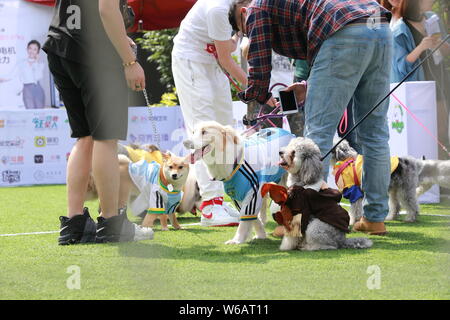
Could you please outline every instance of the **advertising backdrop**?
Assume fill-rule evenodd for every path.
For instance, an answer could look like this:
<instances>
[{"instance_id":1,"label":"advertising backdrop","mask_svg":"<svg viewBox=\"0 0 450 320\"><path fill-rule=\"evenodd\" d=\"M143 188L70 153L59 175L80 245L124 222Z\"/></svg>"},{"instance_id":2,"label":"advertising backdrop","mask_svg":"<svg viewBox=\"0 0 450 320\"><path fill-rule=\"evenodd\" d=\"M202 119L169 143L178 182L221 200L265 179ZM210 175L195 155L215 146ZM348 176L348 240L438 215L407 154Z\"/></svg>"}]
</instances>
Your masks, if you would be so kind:
<instances>
[{"instance_id":1,"label":"advertising backdrop","mask_svg":"<svg viewBox=\"0 0 450 320\"><path fill-rule=\"evenodd\" d=\"M41 6L21 0L0 0L0 110L10 110L39 109L50 106L50 82L46 54L39 48L45 41L53 10L51 7Z\"/></svg>"}]
</instances>

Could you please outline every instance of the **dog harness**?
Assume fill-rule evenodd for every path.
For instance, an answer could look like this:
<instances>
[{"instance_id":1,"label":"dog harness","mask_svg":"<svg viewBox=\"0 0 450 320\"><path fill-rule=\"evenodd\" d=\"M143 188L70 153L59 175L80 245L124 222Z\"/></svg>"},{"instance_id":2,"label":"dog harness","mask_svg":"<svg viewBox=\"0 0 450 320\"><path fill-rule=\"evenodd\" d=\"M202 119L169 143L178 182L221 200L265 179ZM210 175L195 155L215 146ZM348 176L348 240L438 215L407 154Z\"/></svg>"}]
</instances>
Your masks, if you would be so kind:
<instances>
[{"instance_id":1,"label":"dog harness","mask_svg":"<svg viewBox=\"0 0 450 320\"><path fill-rule=\"evenodd\" d=\"M291 139L296 137L288 131L278 128L266 128L252 135L244 140L244 151L240 160L236 163L233 171L230 176L223 181L226 194L232 198L241 215L241 221L255 220L262 204L262 197L260 191L262 185L267 182L273 182L278 183L286 171L278 165L280 148L287 146Z\"/></svg>"},{"instance_id":2,"label":"dog harness","mask_svg":"<svg viewBox=\"0 0 450 320\"><path fill-rule=\"evenodd\" d=\"M361 188L363 160L363 155L358 155L356 159L352 158L337 162L334 167L333 173L335 176L335 180L336 184L339 189L343 194L344 198L348 199L352 204L364 196ZM399 157L391 157L391 173L397 169L399 162Z\"/></svg>"},{"instance_id":3,"label":"dog harness","mask_svg":"<svg viewBox=\"0 0 450 320\"><path fill-rule=\"evenodd\" d=\"M181 200L182 196L182 191L172 190L161 181L160 173L161 165L154 161L150 163L144 160L137 161L139 162L129 164L129 173L132 180L140 192L139 196L130 203L130 208L135 215L138 215L145 211L149 214L170 214L174 212Z\"/></svg>"}]
</instances>

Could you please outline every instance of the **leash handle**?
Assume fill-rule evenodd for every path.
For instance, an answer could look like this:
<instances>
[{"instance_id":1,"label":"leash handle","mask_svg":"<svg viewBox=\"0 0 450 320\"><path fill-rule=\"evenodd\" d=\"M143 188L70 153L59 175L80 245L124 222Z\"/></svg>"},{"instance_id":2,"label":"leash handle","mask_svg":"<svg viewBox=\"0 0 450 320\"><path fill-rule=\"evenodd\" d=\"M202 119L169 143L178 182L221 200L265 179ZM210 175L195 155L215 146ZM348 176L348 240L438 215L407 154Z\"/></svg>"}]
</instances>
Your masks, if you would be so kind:
<instances>
[{"instance_id":1,"label":"leash handle","mask_svg":"<svg viewBox=\"0 0 450 320\"><path fill-rule=\"evenodd\" d=\"M391 94L397 90L418 68L422 66L425 61L432 57L435 52L445 43L450 39L450 34L448 34L435 49L432 50L424 59L420 61L420 63L409 72L390 92L379 102L365 115L345 134L321 159L321 162L330 155L342 141L344 141L348 136L350 134L371 114L387 99L391 96Z\"/></svg>"},{"instance_id":2,"label":"leash handle","mask_svg":"<svg viewBox=\"0 0 450 320\"><path fill-rule=\"evenodd\" d=\"M345 132L347 131L348 127L348 110L346 109L341 119L339 126L339 132L341 135L346 133Z\"/></svg>"}]
</instances>

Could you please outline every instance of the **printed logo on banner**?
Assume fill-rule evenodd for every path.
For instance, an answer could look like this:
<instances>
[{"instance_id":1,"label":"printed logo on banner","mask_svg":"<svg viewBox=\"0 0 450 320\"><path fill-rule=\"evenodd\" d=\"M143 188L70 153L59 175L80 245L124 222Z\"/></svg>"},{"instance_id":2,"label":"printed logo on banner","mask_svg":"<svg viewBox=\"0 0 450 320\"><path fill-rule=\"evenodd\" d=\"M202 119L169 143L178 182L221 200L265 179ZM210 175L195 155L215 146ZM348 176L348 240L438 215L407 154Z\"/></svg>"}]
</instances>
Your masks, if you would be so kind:
<instances>
[{"instance_id":1,"label":"printed logo on banner","mask_svg":"<svg viewBox=\"0 0 450 320\"><path fill-rule=\"evenodd\" d=\"M2 171L2 182L5 182L11 184L15 183L19 183L21 180L21 171L17 170L5 170L7 171Z\"/></svg>"},{"instance_id":2,"label":"printed logo on banner","mask_svg":"<svg viewBox=\"0 0 450 320\"><path fill-rule=\"evenodd\" d=\"M35 146L38 147L55 146L59 145L59 138L57 137L51 137L39 136L35 136L34 141Z\"/></svg>"},{"instance_id":3,"label":"printed logo on banner","mask_svg":"<svg viewBox=\"0 0 450 320\"><path fill-rule=\"evenodd\" d=\"M50 146L55 146L59 145L59 138L57 137L47 137L47 145Z\"/></svg>"},{"instance_id":4,"label":"printed logo on banner","mask_svg":"<svg viewBox=\"0 0 450 320\"><path fill-rule=\"evenodd\" d=\"M2 164L7 165L23 165L24 163L24 157L23 155L19 155L17 156L2 156L0 160Z\"/></svg>"},{"instance_id":5,"label":"printed logo on banner","mask_svg":"<svg viewBox=\"0 0 450 320\"><path fill-rule=\"evenodd\" d=\"M158 141L157 136L150 134L138 134L137 136L133 134L129 134L129 140L131 143L142 144L154 143ZM160 138L159 141L162 142L166 142L170 140L169 134L163 133L165 134L160 134Z\"/></svg>"},{"instance_id":6,"label":"printed logo on banner","mask_svg":"<svg viewBox=\"0 0 450 320\"><path fill-rule=\"evenodd\" d=\"M44 161L44 156L42 155L35 155L34 158L34 162L37 164L42 164Z\"/></svg>"},{"instance_id":7,"label":"printed logo on banner","mask_svg":"<svg viewBox=\"0 0 450 320\"><path fill-rule=\"evenodd\" d=\"M45 162L48 163L57 163L61 162L61 155L57 154L53 154L55 155L47 155L45 158ZM44 155L35 155L34 158L35 163L44 163Z\"/></svg>"},{"instance_id":8,"label":"printed logo on banner","mask_svg":"<svg viewBox=\"0 0 450 320\"><path fill-rule=\"evenodd\" d=\"M45 173L41 170L39 170L34 172L33 176L35 180L35 181L40 182L44 180L45 178Z\"/></svg>"},{"instance_id":9,"label":"printed logo on banner","mask_svg":"<svg viewBox=\"0 0 450 320\"><path fill-rule=\"evenodd\" d=\"M402 133L405 127L405 125L403 119L404 115L403 110L400 105L395 105L393 108L393 120L391 123L392 129L396 131L400 134Z\"/></svg>"},{"instance_id":10,"label":"printed logo on banner","mask_svg":"<svg viewBox=\"0 0 450 320\"><path fill-rule=\"evenodd\" d=\"M155 116L151 117L147 115L146 116L140 115L142 116L137 115L133 115L130 119L132 123L142 123L140 124L151 122L149 121L155 122L159 122L168 121L168 116Z\"/></svg>"},{"instance_id":11,"label":"printed logo on banner","mask_svg":"<svg viewBox=\"0 0 450 320\"><path fill-rule=\"evenodd\" d=\"M34 139L34 143L35 147L45 147L47 143L47 141L46 137L42 136L36 136Z\"/></svg>"},{"instance_id":12,"label":"printed logo on banner","mask_svg":"<svg viewBox=\"0 0 450 320\"><path fill-rule=\"evenodd\" d=\"M48 170L46 171L42 170L38 170L34 172L33 176L35 181L37 182L50 181L54 181L56 178L56 180L63 176L64 173L63 170Z\"/></svg>"},{"instance_id":13,"label":"printed logo on banner","mask_svg":"<svg viewBox=\"0 0 450 320\"><path fill-rule=\"evenodd\" d=\"M26 127L27 123L27 120L25 119L0 119L0 128L4 128L8 127L9 128L13 128Z\"/></svg>"},{"instance_id":14,"label":"printed logo on banner","mask_svg":"<svg viewBox=\"0 0 450 320\"><path fill-rule=\"evenodd\" d=\"M47 130L45 129L51 130L58 129L58 123L59 117L57 116L48 115L45 115L41 116L37 116L32 119L32 121L34 125L36 130Z\"/></svg>"},{"instance_id":15,"label":"printed logo on banner","mask_svg":"<svg viewBox=\"0 0 450 320\"><path fill-rule=\"evenodd\" d=\"M23 146L25 142L25 140L20 138L20 137L15 138L17 139L11 140L0 140L0 147L9 148L23 148Z\"/></svg>"}]
</instances>

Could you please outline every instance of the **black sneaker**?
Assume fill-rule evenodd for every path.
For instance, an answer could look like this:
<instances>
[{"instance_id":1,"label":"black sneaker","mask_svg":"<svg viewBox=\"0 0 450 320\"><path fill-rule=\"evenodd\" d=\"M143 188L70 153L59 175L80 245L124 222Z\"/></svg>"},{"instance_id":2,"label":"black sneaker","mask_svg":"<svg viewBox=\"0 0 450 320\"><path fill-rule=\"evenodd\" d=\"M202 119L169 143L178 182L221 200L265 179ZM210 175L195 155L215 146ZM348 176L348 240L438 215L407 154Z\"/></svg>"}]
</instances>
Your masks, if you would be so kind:
<instances>
[{"instance_id":1,"label":"black sneaker","mask_svg":"<svg viewBox=\"0 0 450 320\"><path fill-rule=\"evenodd\" d=\"M83 208L83 215L78 215L71 218L66 217L62 216L59 218L61 223L60 230L60 235L58 239L59 245L66 245L82 243L91 243L95 242L96 230L96 224L89 214L88 208Z\"/></svg>"},{"instance_id":2,"label":"black sneaker","mask_svg":"<svg viewBox=\"0 0 450 320\"><path fill-rule=\"evenodd\" d=\"M122 211L119 215L106 219L102 217L97 218L98 221L95 241L98 243L115 242L124 242L133 241L148 240L153 239L154 231L150 228L145 228L133 223L128 220L126 212Z\"/></svg>"}]
</instances>

